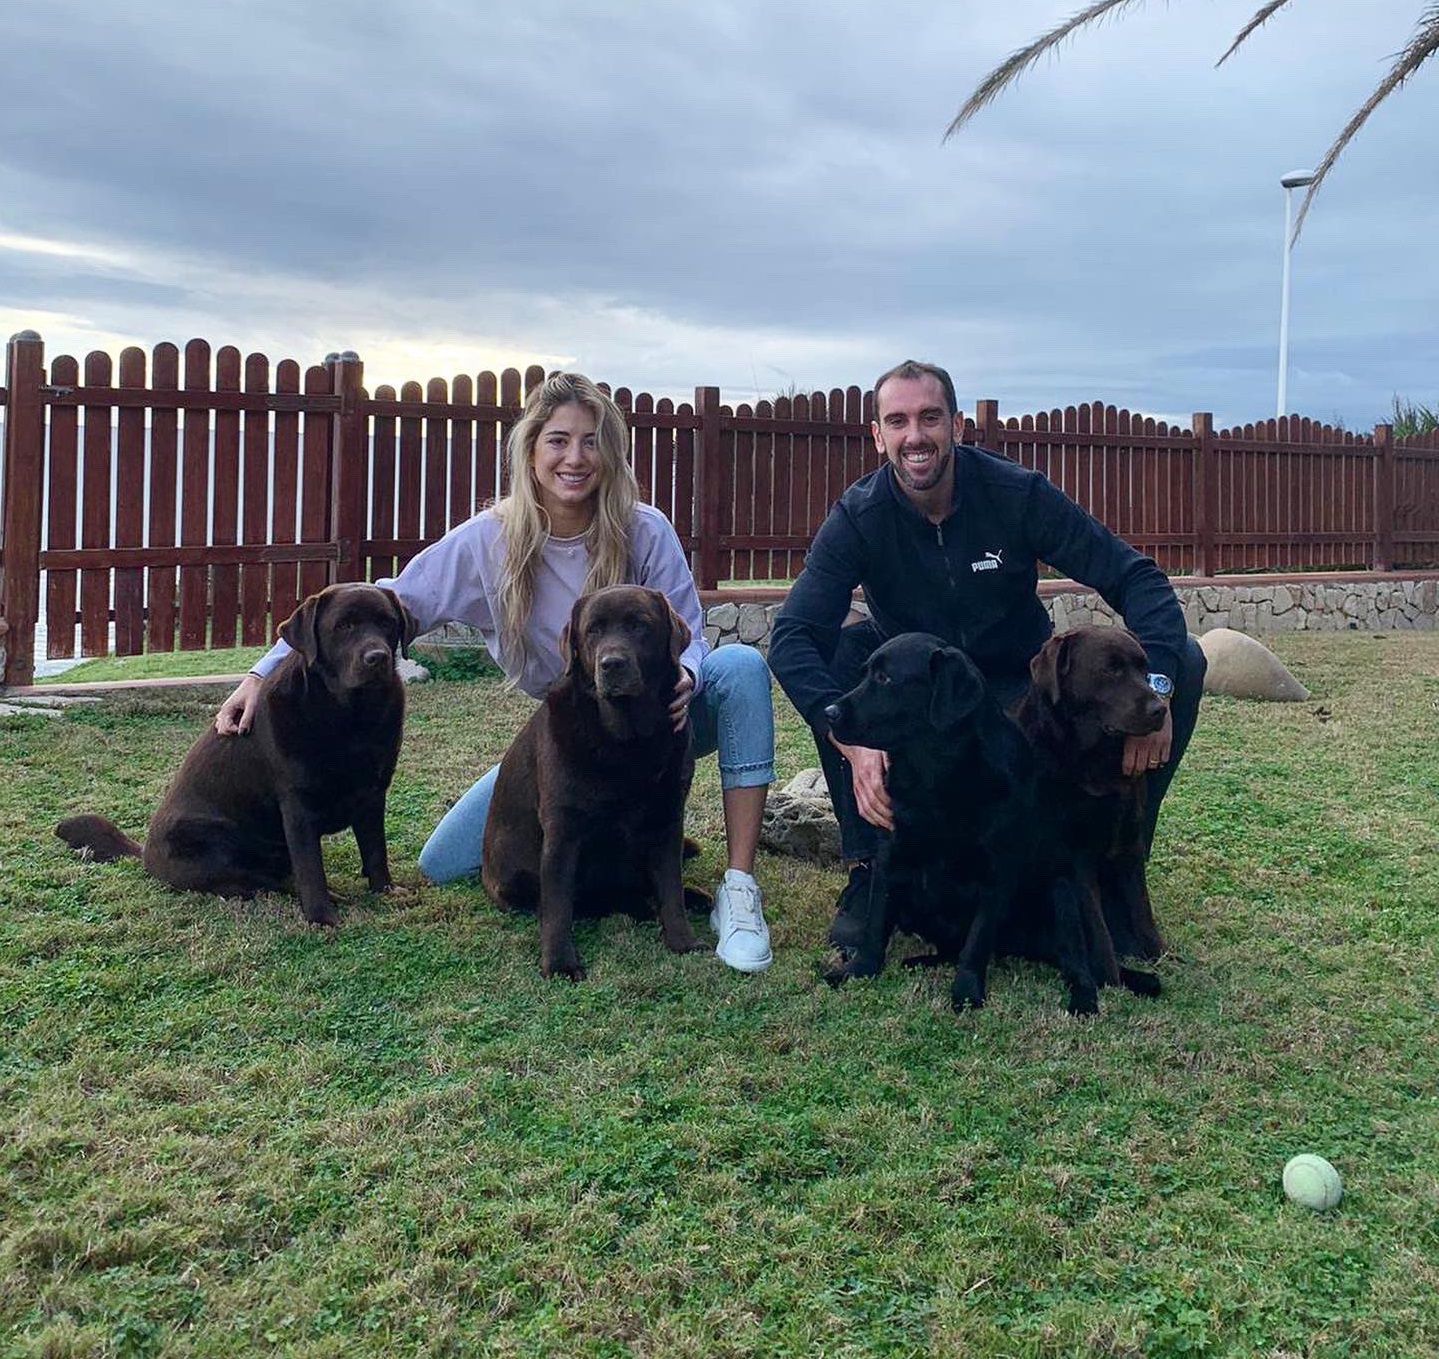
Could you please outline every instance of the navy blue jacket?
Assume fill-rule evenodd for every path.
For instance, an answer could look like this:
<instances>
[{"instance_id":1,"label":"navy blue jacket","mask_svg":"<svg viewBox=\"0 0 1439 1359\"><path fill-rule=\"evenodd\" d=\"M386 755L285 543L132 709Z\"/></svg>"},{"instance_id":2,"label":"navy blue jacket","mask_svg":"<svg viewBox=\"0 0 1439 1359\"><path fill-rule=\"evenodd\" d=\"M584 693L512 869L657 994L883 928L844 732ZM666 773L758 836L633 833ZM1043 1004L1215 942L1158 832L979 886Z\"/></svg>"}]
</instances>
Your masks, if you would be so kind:
<instances>
[{"instance_id":1,"label":"navy blue jacket","mask_svg":"<svg viewBox=\"0 0 1439 1359\"><path fill-rule=\"evenodd\" d=\"M1187 625L1171 583L1157 565L1100 524L1039 473L976 446L955 445L954 499L948 517L937 526L924 517L896 484L889 463L847 488L820 528L775 623L769 653L770 667L797 710L814 727L827 728L822 709L840 695L827 667L855 588L861 585L872 616L887 638L909 630L933 633L966 650L989 679L1002 684L1027 678L1029 663L1053 628L1037 592L1039 561L1099 593L1143 643L1151 670L1175 678L1187 640Z\"/></svg>"}]
</instances>

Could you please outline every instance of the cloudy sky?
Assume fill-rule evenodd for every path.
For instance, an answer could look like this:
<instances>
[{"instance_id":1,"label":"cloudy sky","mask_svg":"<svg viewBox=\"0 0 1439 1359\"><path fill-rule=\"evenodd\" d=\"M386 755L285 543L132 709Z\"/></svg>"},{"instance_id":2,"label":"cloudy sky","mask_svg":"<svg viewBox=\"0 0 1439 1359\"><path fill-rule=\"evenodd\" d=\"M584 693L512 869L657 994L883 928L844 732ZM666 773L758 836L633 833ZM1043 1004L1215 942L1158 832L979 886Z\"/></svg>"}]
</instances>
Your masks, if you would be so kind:
<instances>
[{"instance_id":1,"label":"cloudy sky","mask_svg":"<svg viewBox=\"0 0 1439 1359\"><path fill-rule=\"evenodd\" d=\"M1221 424L1273 414L1283 230L1282 173L1311 167L1408 37L1421 0L1304 0L1277 16L1219 71L1212 66L1257 0L1153 0L1122 21L1084 34L946 144L942 130L977 79L1012 50L1079 6L1077 0L524 0L352 0L344 7L264 0L50 0L6 7L0 54L0 330L38 329L50 355L200 337L309 363L348 347L365 359L367 385L535 362L580 368L605 381L677 396L716 383L730 400L868 381L884 366L911 354L950 366L965 406L990 395L1009 413L1097 398L1164 416L1213 409ZM1293 255L1290 406L1364 428L1385 415L1394 393L1434 405L1439 389L1439 62L1380 109L1328 181Z\"/></svg>"}]
</instances>

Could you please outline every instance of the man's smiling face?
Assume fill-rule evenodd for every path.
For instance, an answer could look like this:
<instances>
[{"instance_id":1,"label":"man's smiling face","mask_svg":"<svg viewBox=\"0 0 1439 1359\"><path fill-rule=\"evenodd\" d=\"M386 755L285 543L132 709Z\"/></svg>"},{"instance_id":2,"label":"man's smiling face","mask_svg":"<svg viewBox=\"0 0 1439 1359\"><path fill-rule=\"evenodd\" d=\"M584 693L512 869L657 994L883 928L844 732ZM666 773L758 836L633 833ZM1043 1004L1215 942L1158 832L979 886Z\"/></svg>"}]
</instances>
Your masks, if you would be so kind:
<instances>
[{"instance_id":1,"label":"man's smiling face","mask_svg":"<svg viewBox=\"0 0 1439 1359\"><path fill-rule=\"evenodd\" d=\"M931 491L944 480L952 465L953 445L962 433L958 414L950 410L940 381L928 373L918 378L890 377L875 395L876 414L871 428L877 449L888 459L902 485L913 494Z\"/></svg>"}]
</instances>

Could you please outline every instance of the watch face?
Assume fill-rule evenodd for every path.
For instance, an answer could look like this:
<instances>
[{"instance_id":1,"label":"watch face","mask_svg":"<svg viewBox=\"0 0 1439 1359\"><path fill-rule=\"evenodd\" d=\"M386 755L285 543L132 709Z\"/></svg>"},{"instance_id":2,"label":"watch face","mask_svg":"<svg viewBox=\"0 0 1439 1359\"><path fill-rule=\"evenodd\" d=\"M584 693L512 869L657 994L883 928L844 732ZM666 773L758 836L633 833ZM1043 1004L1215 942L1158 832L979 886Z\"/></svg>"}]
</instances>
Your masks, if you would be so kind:
<instances>
[{"instance_id":1,"label":"watch face","mask_svg":"<svg viewBox=\"0 0 1439 1359\"><path fill-rule=\"evenodd\" d=\"M1155 673L1148 676L1148 681L1155 694L1162 698L1168 698L1172 696L1174 685L1170 678L1162 674Z\"/></svg>"}]
</instances>

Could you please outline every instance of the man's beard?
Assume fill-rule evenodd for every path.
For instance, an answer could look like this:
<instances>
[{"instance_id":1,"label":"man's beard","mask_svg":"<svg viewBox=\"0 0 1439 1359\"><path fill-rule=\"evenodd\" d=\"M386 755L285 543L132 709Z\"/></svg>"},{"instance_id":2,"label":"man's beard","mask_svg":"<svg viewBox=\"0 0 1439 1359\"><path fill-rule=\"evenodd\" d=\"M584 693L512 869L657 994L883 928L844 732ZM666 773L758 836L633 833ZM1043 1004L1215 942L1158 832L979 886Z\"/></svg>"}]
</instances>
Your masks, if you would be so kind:
<instances>
[{"instance_id":1,"label":"man's beard","mask_svg":"<svg viewBox=\"0 0 1439 1359\"><path fill-rule=\"evenodd\" d=\"M904 461L902 450L899 457L890 459L891 464L900 480L909 490L922 493L931 489L942 481L952 462L953 456L952 447L937 447L936 455L926 470L920 471L909 467Z\"/></svg>"}]
</instances>

